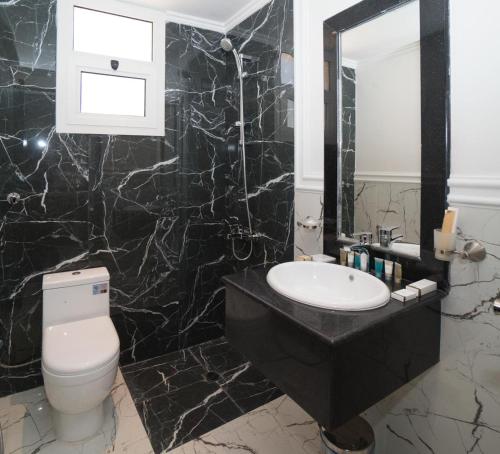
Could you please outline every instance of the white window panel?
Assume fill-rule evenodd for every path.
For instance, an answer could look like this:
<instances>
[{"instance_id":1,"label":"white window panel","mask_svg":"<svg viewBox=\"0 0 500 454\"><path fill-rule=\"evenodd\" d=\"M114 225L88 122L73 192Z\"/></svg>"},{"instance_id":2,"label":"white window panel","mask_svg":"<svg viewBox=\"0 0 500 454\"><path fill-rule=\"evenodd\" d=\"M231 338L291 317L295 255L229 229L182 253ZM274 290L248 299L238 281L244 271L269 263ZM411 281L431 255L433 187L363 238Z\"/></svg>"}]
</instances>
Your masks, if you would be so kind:
<instances>
[{"instance_id":1,"label":"white window panel","mask_svg":"<svg viewBox=\"0 0 500 454\"><path fill-rule=\"evenodd\" d=\"M119 58L143 61L152 61L153 39L153 24L150 22L75 6L74 11L74 51Z\"/></svg>"},{"instance_id":2,"label":"white window panel","mask_svg":"<svg viewBox=\"0 0 500 454\"><path fill-rule=\"evenodd\" d=\"M165 86L165 16L160 12L113 0L57 0L58 14L56 120L56 131L60 133L165 136L164 120L165 112L164 94Z\"/></svg>"},{"instance_id":3,"label":"white window panel","mask_svg":"<svg viewBox=\"0 0 500 454\"><path fill-rule=\"evenodd\" d=\"M137 78L81 72L81 113L109 115L120 115L144 117L145 115L146 80Z\"/></svg>"}]
</instances>

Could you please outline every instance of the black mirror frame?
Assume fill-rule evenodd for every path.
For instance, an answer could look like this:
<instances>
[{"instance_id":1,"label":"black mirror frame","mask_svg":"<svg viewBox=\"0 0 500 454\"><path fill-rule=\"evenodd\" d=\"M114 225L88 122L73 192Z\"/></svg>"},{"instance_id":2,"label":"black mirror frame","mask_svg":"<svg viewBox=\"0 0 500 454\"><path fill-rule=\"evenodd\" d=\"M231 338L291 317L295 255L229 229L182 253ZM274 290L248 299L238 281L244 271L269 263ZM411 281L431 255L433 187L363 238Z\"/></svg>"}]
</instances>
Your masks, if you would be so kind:
<instances>
[{"instance_id":1,"label":"black mirror frame","mask_svg":"<svg viewBox=\"0 0 500 454\"><path fill-rule=\"evenodd\" d=\"M431 278L437 281L441 289L449 290L449 267L447 263L438 261L434 258L433 241L434 229L441 226L444 212L447 206L448 182L450 171L450 97L449 70L450 66L449 47L449 0L420 0L421 68L422 123L421 212L421 259L398 258L405 269L405 278L411 280ZM325 61L330 61L330 79L334 84L334 90L325 97L325 112L329 121L325 121L325 141L324 208L325 212L324 239L324 250L326 254L338 256L340 248L344 245L337 238L337 217L340 168L338 170L338 110L337 95L340 64L340 45L336 37L340 33L413 1L414 0L363 0L324 22L324 43Z\"/></svg>"}]
</instances>

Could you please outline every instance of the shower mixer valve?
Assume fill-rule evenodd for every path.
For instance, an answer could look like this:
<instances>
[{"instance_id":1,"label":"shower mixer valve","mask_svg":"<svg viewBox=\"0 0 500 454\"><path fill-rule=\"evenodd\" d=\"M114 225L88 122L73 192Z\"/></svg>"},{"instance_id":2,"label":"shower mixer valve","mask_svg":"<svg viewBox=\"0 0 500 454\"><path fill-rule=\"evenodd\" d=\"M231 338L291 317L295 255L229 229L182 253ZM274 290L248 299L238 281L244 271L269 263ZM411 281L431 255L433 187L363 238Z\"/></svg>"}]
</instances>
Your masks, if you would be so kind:
<instances>
[{"instance_id":1,"label":"shower mixer valve","mask_svg":"<svg viewBox=\"0 0 500 454\"><path fill-rule=\"evenodd\" d=\"M263 235L259 233L250 233L249 228L245 227L240 224L231 224L229 227L229 232L226 236L226 239L231 240L253 240L258 239L263 237Z\"/></svg>"}]
</instances>

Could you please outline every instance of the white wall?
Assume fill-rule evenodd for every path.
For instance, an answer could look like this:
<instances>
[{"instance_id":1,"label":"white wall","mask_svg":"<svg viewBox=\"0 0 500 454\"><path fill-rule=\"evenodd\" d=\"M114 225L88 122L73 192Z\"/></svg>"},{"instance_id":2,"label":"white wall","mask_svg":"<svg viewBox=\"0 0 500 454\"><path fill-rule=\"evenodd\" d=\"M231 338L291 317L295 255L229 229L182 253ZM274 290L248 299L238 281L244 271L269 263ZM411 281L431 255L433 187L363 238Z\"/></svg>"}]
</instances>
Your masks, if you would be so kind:
<instances>
[{"instance_id":1,"label":"white wall","mask_svg":"<svg viewBox=\"0 0 500 454\"><path fill-rule=\"evenodd\" d=\"M421 138L420 51L417 43L410 47L381 58L359 61L356 70L356 174L361 176L390 174L419 176L421 167Z\"/></svg>"},{"instance_id":2,"label":"white wall","mask_svg":"<svg viewBox=\"0 0 500 454\"><path fill-rule=\"evenodd\" d=\"M452 118L451 133L452 141L451 178L450 183L451 189L450 202L491 207L500 207L500 85L499 81L500 73L500 36L498 32L500 24L500 3L496 0L451 0L451 97Z\"/></svg>"}]
</instances>

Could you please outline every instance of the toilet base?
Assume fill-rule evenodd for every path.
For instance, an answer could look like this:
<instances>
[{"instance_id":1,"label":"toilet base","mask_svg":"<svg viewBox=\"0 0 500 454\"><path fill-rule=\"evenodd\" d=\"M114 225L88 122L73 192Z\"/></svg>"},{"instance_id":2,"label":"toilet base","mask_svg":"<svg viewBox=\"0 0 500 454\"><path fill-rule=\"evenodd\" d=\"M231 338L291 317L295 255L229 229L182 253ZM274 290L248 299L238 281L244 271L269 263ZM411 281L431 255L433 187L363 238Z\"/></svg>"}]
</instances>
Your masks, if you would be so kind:
<instances>
[{"instance_id":1,"label":"toilet base","mask_svg":"<svg viewBox=\"0 0 500 454\"><path fill-rule=\"evenodd\" d=\"M62 413L53 408L52 413L54 428L56 434L56 438L62 441L71 442L81 441L91 437L96 434L98 430L102 428L104 420L104 413L103 402L96 407L86 412L78 414L68 414Z\"/></svg>"}]
</instances>

